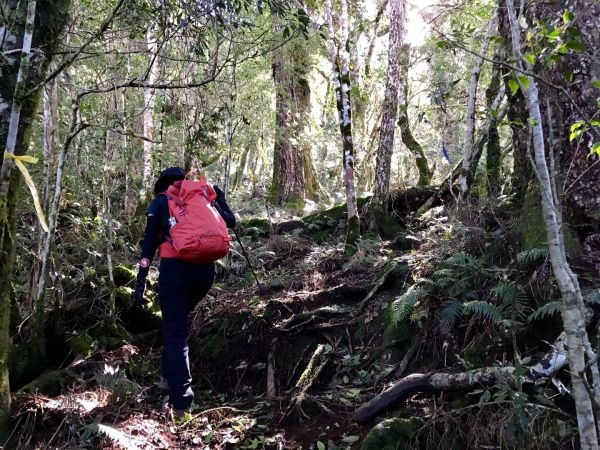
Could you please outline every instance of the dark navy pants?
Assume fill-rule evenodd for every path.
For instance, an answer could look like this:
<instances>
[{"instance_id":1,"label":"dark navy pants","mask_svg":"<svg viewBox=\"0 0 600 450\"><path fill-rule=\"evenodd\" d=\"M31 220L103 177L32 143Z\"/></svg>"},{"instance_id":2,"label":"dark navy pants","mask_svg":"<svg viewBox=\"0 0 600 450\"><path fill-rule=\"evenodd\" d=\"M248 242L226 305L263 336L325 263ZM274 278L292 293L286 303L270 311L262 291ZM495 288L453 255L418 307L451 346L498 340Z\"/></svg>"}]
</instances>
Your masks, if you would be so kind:
<instances>
[{"instance_id":1,"label":"dark navy pants","mask_svg":"<svg viewBox=\"0 0 600 450\"><path fill-rule=\"evenodd\" d=\"M189 351L188 344L190 321L190 313L211 288L215 277L215 264L194 264L175 259L161 259L158 289L159 300L163 321L163 332L162 375L167 379L169 386L169 400L174 409L188 409L193 401L192 381L188 355Z\"/></svg>"}]
</instances>

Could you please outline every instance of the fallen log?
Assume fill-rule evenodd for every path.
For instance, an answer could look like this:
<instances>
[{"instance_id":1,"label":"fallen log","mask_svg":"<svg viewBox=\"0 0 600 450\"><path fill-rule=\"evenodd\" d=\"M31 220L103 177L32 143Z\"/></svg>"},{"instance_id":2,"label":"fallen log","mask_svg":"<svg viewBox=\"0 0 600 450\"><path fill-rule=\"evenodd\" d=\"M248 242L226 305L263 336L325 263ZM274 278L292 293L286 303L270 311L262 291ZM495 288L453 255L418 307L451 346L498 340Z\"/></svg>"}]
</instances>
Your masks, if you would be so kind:
<instances>
[{"instance_id":1,"label":"fallen log","mask_svg":"<svg viewBox=\"0 0 600 450\"><path fill-rule=\"evenodd\" d=\"M526 384L531 384L544 379L550 378L568 363L567 355L566 336L564 332L555 341L550 351L536 364L531 367L525 375L520 376L514 375L515 367L489 367L456 373L440 372L425 374L418 373L409 375L401 379L357 409L354 419L357 423L364 424L382 413L391 409L400 403L417 394L424 393L454 391L461 391L477 387L487 387L499 384L515 387Z\"/></svg>"}]
</instances>

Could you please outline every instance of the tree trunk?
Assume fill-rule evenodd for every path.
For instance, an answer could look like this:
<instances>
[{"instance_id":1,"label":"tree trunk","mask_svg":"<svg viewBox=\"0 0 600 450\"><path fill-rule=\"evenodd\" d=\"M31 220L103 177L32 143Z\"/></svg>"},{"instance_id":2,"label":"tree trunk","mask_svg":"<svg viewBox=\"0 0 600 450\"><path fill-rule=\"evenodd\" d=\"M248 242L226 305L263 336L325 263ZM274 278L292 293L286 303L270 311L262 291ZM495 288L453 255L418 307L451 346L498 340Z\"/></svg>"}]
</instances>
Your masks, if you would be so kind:
<instances>
[{"instance_id":1,"label":"tree trunk","mask_svg":"<svg viewBox=\"0 0 600 450\"><path fill-rule=\"evenodd\" d=\"M144 89L143 95L144 99L143 124L143 135L146 139L143 142L143 152L142 185L139 200L143 205L146 201L151 189L152 166L154 131L156 92L154 88ZM157 33L157 24L152 24L148 30L147 35L147 46L149 67L146 81L150 85L155 85L159 77L160 68L159 63Z\"/></svg>"},{"instance_id":2,"label":"tree trunk","mask_svg":"<svg viewBox=\"0 0 600 450\"><path fill-rule=\"evenodd\" d=\"M354 149L352 135L349 62L348 41L348 8L346 0L341 1L340 23L341 27L341 42L339 48L336 42L333 23L331 0L326 0L327 19L331 57L334 72L333 77L335 88L340 130L343 144L343 162L348 220L345 253L354 253L360 234L360 223L357 206L354 175Z\"/></svg>"},{"instance_id":3,"label":"tree trunk","mask_svg":"<svg viewBox=\"0 0 600 450\"><path fill-rule=\"evenodd\" d=\"M273 76L276 92L276 124L273 167L273 197L277 204L285 205L294 209L302 209L304 205L304 195L306 184L304 173L304 161L302 148L298 145L297 126L299 118L297 112L296 102L298 85L293 82L291 62L288 58L292 56L284 49L279 49L272 54L274 59L272 67Z\"/></svg>"},{"instance_id":4,"label":"tree trunk","mask_svg":"<svg viewBox=\"0 0 600 450\"><path fill-rule=\"evenodd\" d=\"M495 67L493 72L491 81L486 91L486 108L490 117L491 124L488 135L487 141L486 160L487 186L488 196L495 197L499 194L501 187L500 171L502 162L502 158L501 151L497 117L493 117L498 111L493 111L494 105L494 101L501 89L501 73L499 67ZM496 50L494 60L499 60L500 56Z\"/></svg>"},{"instance_id":5,"label":"tree trunk","mask_svg":"<svg viewBox=\"0 0 600 450\"><path fill-rule=\"evenodd\" d=\"M494 8L494 17L489 21L488 32L479 51L475 65L472 70L467 107L465 139L463 158L463 167L460 179L461 192L464 197L468 193L470 184L468 180L469 173L476 169L473 163L473 150L475 122L475 115L478 85L482 66L484 62L492 35L496 33L497 27L497 12Z\"/></svg>"},{"instance_id":6,"label":"tree trunk","mask_svg":"<svg viewBox=\"0 0 600 450\"><path fill-rule=\"evenodd\" d=\"M241 187L248 163L248 157L250 150L252 146L251 144L247 144L244 148L240 157L235 173L232 183L232 190L233 192L237 191Z\"/></svg>"},{"instance_id":7,"label":"tree trunk","mask_svg":"<svg viewBox=\"0 0 600 450\"><path fill-rule=\"evenodd\" d=\"M534 157L532 161L540 188L543 217L547 233L550 256L554 275L560 290L563 301L561 311L564 328L567 338L568 354L572 385L572 394L575 401L581 448L585 450L598 450L597 425L592 404L593 399L586 387L586 354L585 349L589 342L585 326L585 310L577 278L570 268L565 251L560 198L557 192L554 177L555 173L550 172L546 159L545 140L537 80L527 74L527 87L521 78L517 78L521 90L525 96L528 109L530 128L532 135ZM512 45L517 67L520 73L533 71L533 65L524 58L521 52L521 30L515 11L513 0L506 0L507 11L510 25ZM591 364L598 364L594 355L589 355ZM549 142L553 142L551 136Z\"/></svg>"},{"instance_id":8,"label":"tree trunk","mask_svg":"<svg viewBox=\"0 0 600 450\"><path fill-rule=\"evenodd\" d=\"M510 180L510 192L512 196L512 205L517 210L521 208L524 202L527 191L533 175L532 168L527 157L529 136L528 135L527 119L528 115L525 100L523 94L520 90L515 94L508 95L508 103L507 118L511 129L512 137L513 168ZM505 9L500 7L498 11L499 19L499 33L506 41L505 47L502 51L511 54L510 43L510 27ZM502 65L501 71L502 79L504 80L505 90L510 93L509 81L512 76L512 71ZM503 61L507 55L502 55Z\"/></svg>"},{"instance_id":9,"label":"tree trunk","mask_svg":"<svg viewBox=\"0 0 600 450\"><path fill-rule=\"evenodd\" d=\"M404 40L406 16L406 6L404 0L390 0L389 4L390 14L390 26L388 52L388 59L387 78L384 97L377 155L377 161L375 175L375 188L371 205L373 217L369 220L376 222L369 224L381 231L386 228L387 210L387 200L389 193L392 153L393 155L396 120L398 109L398 99L401 80L401 70L402 44Z\"/></svg>"},{"instance_id":10,"label":"tree trunk","mask_svg":"<svg viewBox=\"0 0 600 450\"><path fill-rule=\"evenodd\" d=\"M24 36L32 33L32 43L37 55L45 55L37 59L41 64L30 64L28 52L21 52L22 59L14 58L0 58L0 72L2 79L0 85L0 145L9 144L1 150L20 156L25 153L29 144L30 131L40 97L41 91L37 90L26 96L21 95L37 86L46 71L52 55L58 43L58 39L68 20L70 0L37 0L36 26L34 30L31 22L26 25L26 16L27 2L12 0L1 0L0 7L8 16L3 16L8 22L0 24L0 33L3 44L3 51L25 49ZM20 179L18 174L10 170L11 165L5 158L0 158L0 164L7 178L0 192L0 434L4 429L10 406L10 392L8 378L7 358L10 345L8 328L11 303L12 284L14 272L17 195ZM8 143L10 119L15 101L18 105L19 115L16 132L11 133L12 142ZM26 70L20 70L21 62L25 63ZM17 86L18 72L22 74Z\"/></svg>"},{"instance_id":11,"label":"tree trunk","mask_svg":"<svg viewBox=\"0 0 600 450\"><path fill-rule=\"evenodd\" d=\"M414 137L410 128L410 123L408 115L408 108L409 104L408 97L408 73L410 61L410 47L407 43L402 49L401 68L402 72L401 77L404 81L402 88L402 101L399 110L398 124L400 128L402 140L404 144L414 156L416 161L416 165L419 173L419 178L417 184L421 186L429 185L433 175L422 147Z\"/></svg>"}]
</instances>

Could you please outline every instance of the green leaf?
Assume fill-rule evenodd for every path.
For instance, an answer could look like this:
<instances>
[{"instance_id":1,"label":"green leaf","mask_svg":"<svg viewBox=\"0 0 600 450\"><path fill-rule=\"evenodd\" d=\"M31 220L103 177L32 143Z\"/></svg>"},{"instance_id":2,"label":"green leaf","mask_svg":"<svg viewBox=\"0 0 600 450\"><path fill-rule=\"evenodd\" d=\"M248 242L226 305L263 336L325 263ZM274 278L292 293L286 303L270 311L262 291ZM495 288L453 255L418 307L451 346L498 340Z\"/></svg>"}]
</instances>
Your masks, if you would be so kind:
<instances>
[{"instance_id":1,"label":"green leaf","mask_svg":"<svg viewBox=\"0 0 600 450\"><path fill-rule=\"evenodd\" d=\"M600 120L596 119L597 120L592 120L590 123L591 125L596 127L600 127Z\"/></svg>"},{"instance_id":2,"label":"green leaf","mask_svg":"<svg viewBox=\"0 0 600 450\"><path fill-rule=\"evenodd\" d=\"M592 145L592 147L590 153L594 153L600 156L600 142L597 142Z\"/></svg>"},{"instance_id":3,"label":"green leaf","mask_svg":"<svg viewBox=\"0 0 600 450\"><path fill-rule=\"evenodd\" d=\"M514 95L518 92L519 88L519 86L518 82L514 79L510 79L508 82L509 87L511 91L511 94Z\"/></svg>"},{"instance_id":4,"label":"green leaf","mask_svg":"<svg viewBox=\"0 0 600 450\"><path fill-rule=\"evenodd\" d=\"M574 51L581 52L586 50L586 46L581 41L577 40L571 40L566 43L566 47Z\"/></svg>"},{"instance_id":5,"label":"green leaf","mask_svg":"<svg viewBox=\"0 0 600 450\"><path fill-rule=\"evenodd\" d=\"M318 450L325 450L326 448L324 443L320 441L317 441L316 444Z\"/></svg>"},{"instance_id":6,"label":"green leaf","mask_svg":"<svg viewBox=\"0 0 600 450\"><path fill-rule=\"evenodd\" d=\"M351 436L345 436L342 440L342 442L348 444L352 444L358 441L359 440L359 436L353 435L349 435Z\"/></svg>"},{"instance_id":7,"label":"green leaf","mask_svg":"<svg viewBox=\"0 0 600 450\"><path fill-rule=\"evenodd\" d=\"M597 88L600 89L600 80L595 80L591 83Z\"/></svg>"},{"instance_id":8,"label":"green leaf","mask_svg":"<svg viewBox=\"0 0 600 450\"><path fill-rule=\"evenodd\" d=\"M524 59L532 65L534 65L536 60L535 55L531 53L528 53L524 55Z\"/></svg>"},{"instance_id":9,"label":"green leaf","mask_svg":"<svg viewBox=\"0 0 600 450\"><path fill-rule=\"evenodd\" d=\"M573 18L573 14L572 11L566 10L563 14L563 20L565 24L571 22Z\"/></svg>"},{"instance_id":10,"label":"green leaf","mask_svg":"<svg viewBox=\"0 0 600 450\"><path fill-rule=\"evenodd\" d=\"M526 88L524 89L528 89L530 84L529 77L523 75L518 77L519 82Z\"/></svg>"},{"instance_id":11,"label":"green leaf","mask_svg":"<svg viewBox=\"0 0 600 450\"><path fill-rule=\"evenodd\" d=\"M571 125L570 130L572 132L581 128L585 123L584 121L576 121Z\"/></svg>"},{"instance_id":12,"label":"green leaf","mask_svg":"<svg viewBox=\"0 0 600 450\"><path fill-rule=\"evenodd\" d=\"M571 131L570 137L570 141L572 141L580 137L586 131L587 131L584 127L583 129L579 129L572 132Z\"/></svg>"},{"instance_id":13,"label":"green leaf","mask_svg":"<svg viewBox=\"0 0 600 450\"><path fill-rule=\"evenodd\" d=\"M565 74L566 81L567 80L569 82L573 82L574 76L573 72L571 71L570 71Z\"/></svg>"}]
</instances>

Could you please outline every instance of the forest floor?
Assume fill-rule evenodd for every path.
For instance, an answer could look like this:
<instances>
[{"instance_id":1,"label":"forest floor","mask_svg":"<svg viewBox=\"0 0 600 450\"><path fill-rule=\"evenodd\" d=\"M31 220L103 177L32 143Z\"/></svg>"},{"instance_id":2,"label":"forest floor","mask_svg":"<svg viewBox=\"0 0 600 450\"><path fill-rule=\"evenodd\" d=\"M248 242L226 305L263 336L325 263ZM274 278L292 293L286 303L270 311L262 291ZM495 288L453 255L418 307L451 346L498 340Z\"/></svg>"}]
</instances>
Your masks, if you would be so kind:
<instances>
[{"instance_id":1,"label":"forest floor","mask_svg":"<svg viewBox=\"0 0 600 450\"><path fill-rule=\"evenodd\" d=\"M399 362L381 354L384 326L381 321L391 293L385 291L397 282L390 282L371 290L390 261L396 258L425 261L432 257L393 250L389 243L363 242L354 257L343 256L343 244L317 243L298 235L279 235L269 238L252 238L251 251L262 281L262 294L256 287L240 255L235 253L228 273L193 313L190 352L196 398L191 415L176 424L164 408L164 396L157 387L160 350L155 331L139 336L111 351L98 351L87 358L74 361L69 367L79 373L77 379L58 395L21 394L16 399L16 433L10 440L22 448L124 448L128 449L195 448L217 449L224 448L351 448L368 429L357 426L352 417L357 406L380 390ZM317 362L313 357L316 348L322 348ZM319 367L310 367L312 361Z\"/></svg>"},{"instance_id":2,"label":"forest floor","mask_svg":"<svg viewBox=\"0 0 600 450\"><path fill-rule=\"evenodd\" d=\"M176 423L165 407L165 397L158 388L160 353L160 330L152 329L132 336L112 350L100 349L69 364L70 379L56 395L18 394L15 401L15 430L8 444L18 448L195 449L356 449L372 426L357 426L353 416L357 408L403 375L451 366L452 352L443 336L425 333L426 327L395 328L389 319L389 303L415 281L429 276L439 261L465 247L465 232L454 229L443 220L431 219L427 226L420 225L397 241L362 241L355 256L345 257L341 237L334 231L322 242L317 243L312 234L297 231L262 238L259 231L244 238L262 283L259 291L236 244L226 269L221 268L214 289L193 313L190 355L196 399L190 415ZM435 408L435 401L419 396L404 405L404 415L410 417L413 411ZM471 244L484 245L483 241L468 230ZM497 354L484 355L493 363ZM471 319L467 333L477 326Z\"/></svg>"}]
</instances>

